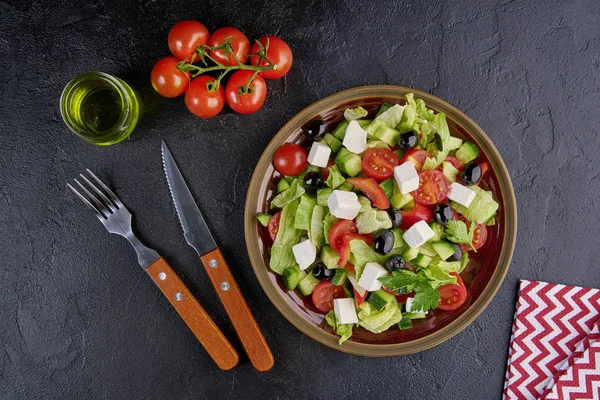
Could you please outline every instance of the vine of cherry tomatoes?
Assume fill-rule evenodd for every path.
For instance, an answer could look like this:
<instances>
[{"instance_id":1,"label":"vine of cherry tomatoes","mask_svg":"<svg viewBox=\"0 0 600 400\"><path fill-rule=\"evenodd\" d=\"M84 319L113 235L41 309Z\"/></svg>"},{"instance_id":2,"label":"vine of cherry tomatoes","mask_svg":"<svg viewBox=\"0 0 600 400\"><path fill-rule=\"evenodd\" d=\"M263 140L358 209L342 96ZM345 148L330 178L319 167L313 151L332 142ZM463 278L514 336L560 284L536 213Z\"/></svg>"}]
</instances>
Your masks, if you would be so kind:
<instances>
[{"instance_id":1,"label":"vine of cherry tomatoes","mask_svg":"<svg viewBox=\"0 0 600 400\"><path fill-rule=\"evenodd\" d=\"M168 98L177 97L185 93L185 105L195 116L206 118L213 117L221 112L226 102L235 111L242 114L250 114L261 108L265 100L267 89L266 79L278 79L285 75L291 67L293 60L291 49L281 38L274 36L266 36L256 40L252 46L244 33L235 28L229 27L220 28L211 35L206 27L198 21L186 20L175 24L171 29L168 36L168 43L172 56L162 58L154 66L151 73L151 81L154 89L161 95ZM226 84L222 82L228 72L233 72ZM208 75L213 72L216 76Z\"/></svg>"}]
</instances>

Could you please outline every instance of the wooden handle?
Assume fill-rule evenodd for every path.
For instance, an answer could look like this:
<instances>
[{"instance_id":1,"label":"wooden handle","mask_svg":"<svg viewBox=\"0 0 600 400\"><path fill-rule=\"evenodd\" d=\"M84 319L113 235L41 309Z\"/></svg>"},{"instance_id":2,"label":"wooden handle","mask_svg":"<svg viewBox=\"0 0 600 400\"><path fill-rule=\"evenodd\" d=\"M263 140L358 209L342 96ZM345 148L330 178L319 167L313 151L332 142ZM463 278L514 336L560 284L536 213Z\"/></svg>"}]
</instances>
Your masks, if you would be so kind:
<instances>
[{"instance_id":1,"label":"wooden handle","mask_svg":"<svg viewBox=\"0 0 600 400\"><path fill-rule=\"evenodd\" d=\"M146 270L153 280L170 302L221 370L228 370L236 366L239 360L238 354L211 318L189 291L183 283L164 259L161 257L146 269Z\"/></svg>"},{"instance_id":2,"label":"wooden handle","mask_svg":"<svg viewBox=\"0 0 600 400\"><path fill-rule=\"evenodd\" d=\"M274 359L269 347L248 306L237 284L234 279L228 266L221 252L218 248L200 257L202 262L213 285L253 366L257 370L262 372L267 371L273 367Z\"/></svg>"}]
</instances>

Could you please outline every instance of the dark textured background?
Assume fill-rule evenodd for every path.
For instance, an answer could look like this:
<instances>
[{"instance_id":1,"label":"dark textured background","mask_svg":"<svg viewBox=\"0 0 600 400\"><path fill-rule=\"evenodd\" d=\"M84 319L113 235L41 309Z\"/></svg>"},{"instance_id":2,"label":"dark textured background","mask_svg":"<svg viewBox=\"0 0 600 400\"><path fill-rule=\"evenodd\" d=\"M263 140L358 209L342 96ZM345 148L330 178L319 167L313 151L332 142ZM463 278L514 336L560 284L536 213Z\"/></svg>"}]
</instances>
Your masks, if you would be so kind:
<instances>
[{"instance_id":1,"label":"dark textured background","mask_svg":"<svg viewBox=\"0 0 600 400\"><path fill-rule=\"evenodd\" d=\"M0 398L209 398L403 398L494 399L501 393L518 280L524 278L599 287L600 227L597 221L599 205L600 4L596 0L562 1L409 1L327 2L141 1L41 2L25 0L0 1L0 138ZM243 208L248 183L259 155L280 126L301 109L324 96L353 86L388 83L429 91L462 109L486 131L501 152L513 179L519 208L519 234L512 265L496 298L472 325L445 344L413 356L382 359L360 358L332 350L304 336L275 310L254 278L245 249L243 233ZM124 239L110 235L66 189L64 184L88 167L111 184L135 215L135 223L142 239L165 256L231 339L235 336L192 249L185 244L168 194L160 163L159 144L163 137L168 142L229 261L276 357L274 370L258 375L245 359L232 372L220 372L166 300L136 263L135 253ZM168 100L156 97L149 87L149 72L157 59L168 54L167 31L177 21L191 18L204 22L211 31L225 25L236 25L252 39L267 34L279 34L294 49L295 65L284 79L270 83L265 107L252 116L229 113L202 121L188 112L181 99ZM63 125L57 105L62 88L75 74L98 69L124 78L142 93L147 113L129 142L100 149L79 140Z\"/></svg>"}]
</instances>

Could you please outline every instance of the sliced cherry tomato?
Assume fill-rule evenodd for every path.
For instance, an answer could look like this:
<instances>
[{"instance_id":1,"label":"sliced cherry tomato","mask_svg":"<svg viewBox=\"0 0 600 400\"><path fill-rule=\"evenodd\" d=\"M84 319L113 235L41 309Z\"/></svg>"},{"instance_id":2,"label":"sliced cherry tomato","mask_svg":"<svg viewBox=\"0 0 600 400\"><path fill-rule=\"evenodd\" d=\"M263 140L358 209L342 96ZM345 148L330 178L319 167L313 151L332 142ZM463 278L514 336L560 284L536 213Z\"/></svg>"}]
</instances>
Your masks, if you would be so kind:
<instances>
[{"instance_id":1,"label":"sliced cherry tomato","mask_svg":"<svg viewBox=\"0 0 600 400\"><path fill-rule=\"evenodd\" d=\"M236 57L241 64L245 64L248 58L250 47L250 43L246 35L237 29L232 27L223 27L214 32L210 38L209 42L209 46L213 47L222 45L226 41L232 41L233 54L229 54L228 59L225 55L224 50L217 50L209 55L224 65L237 65Z\"/></svg>"},{"instance_id":2,"label":"sliced cherry tomato","mask_svg":"<svg viewBox=\"0 0 600 400\"><path fill-rule=\"evenodd\" d=\"M446 157L445 161L448 162L454 166L457 170L462 171L465 167L465 166L457 157L453 156L449 156L447 157Z\"/></svg>"},{"instance_id":3,"label":"sliced cherry tomato","mask_svg":"<svg viewBox=\"0 0 600 400\"><path fill-rule=\"evenodd\" d=\"M375 148L367 150L363 158L362 163L364 172L370 177L378 181L382 181L393 177L394 172L393 171L394 167L398 165L399 161L395 154L391 150L384 148Z\"/></svg>"},{"instance_id":4,"label":"sliced cherry tomato","mask_svg":"<svg viewBox=\"0 0 600 400\"><path fill-rule=\"evenodd\" d=\"M412 192L413 197L416 202L427 205L437 204L445 199L450 189L450 185L448 180L443 173L438 170L428 170L420 173L419 176L419 187L416 191Z\"/></svg>"},{"instance_id":5,"label":"sliced cherry tomato","mask_svg":"<svg viewBox=\"0 0 600 400\"><path fill-rule=\"evenodd\" d=\"M366 290L362 296L357 290L353 288L354 295L356 306L359 307L364 301L368 295L370 293L367 291Z\"/></svg>"},{"instance_id":6,"label":"sliced cherry tomato","mask_svg":"<svg viewBox=\"0 0 600 400\"><path fill-rule=\"evenodd\" d=\"M479 250L485 243L487 239L488 234L487 233L487 226L483 224L477 223L474 233L473 242L472 242L474 250ZM467 251L472 250L471 246L462 243L461 248ZM467 226L470 230L470 223L467 223Z\"/></svg>"},{"instance_id":7,"label":"sliced cherry tomato","mask_svg":"<svg viewBox=\"0 0 600 400\"><path fill-rule=\"evenodd\" d=\"M328 162L326 167L322 169L321 174L322 172L322 177L323 181L326 181L329 175L329 167L335 165L335 159L331 158Z\"/></svg>"},{"instance_id":8,"label":"sliced cherry tomato","mask_svg":"<svg viewBox=\"0 0 600 400\"><path fill-rule=\"evenodd\" d=\"M280 78L286 74L292 66L293 56L290 47L281 39L275 36L268 36L257 39L267 52L266 56L269 61L275 65L275 69L271 70L266 70L259 72L265 79L276 79ZM256 43L254 43L250 51L251 54L256 54L261 50L260 46ZM252 56L250 59L252 65L256 66L259 62L259 56ZM263 59L260 65L263 66L270 65L267 61Z\"/></svg>"},{"instance_id":9,"label":"sliced cherry tomato","mask_svg":"<svg viewBox=\"0 0 600 400\"><path fill-rule=\"evenodd\" d=\"M207 75L202 75L192 80L185 94L185 103L190 112L199 117L207 118L215 116L223 109L225 102L225 92L221 84L215 89L209 84L214 81L215 83L216 79Z\"/></svg>"},{"instance_id":10,"label":"sliced cherry tomato","mask_svg":"<svg viewBox=\"0 0 600 400\"><path fill-rule=\"evenodd\" d=\"M420 171L424 163L426 158L431 157L431 154L425 150L419 149L411 149L405 153L400 163L401 164L407 161L413 162L417 171Z\"/></svg>"},{"instance_id":11,"label":"sliced cherry tomato","mask_svg":"<svg viewBox=\"0 0 600 400\"><path fill-rule=\"evenodd\" d=\"M307 153L305 149L296 144L286 143L279 148L275 153L273 160L273 164L276 170L282 174L288 176L295 176L301 173L307 165Z\"/></svg>"},{"instance_id":12,"label":"sliced cherry tomato","mask_svg":"<svg viewBox=\"0 0 600 400\"><path fill-rule=\"evenodd\" d=\"M355 222L347 220L340 220L331 227L329 234L329 243L333 250L339 253L342 245L343 241L344 234L349 233L359 233Z\"/></svg>"},{"instance_id":13,"label":"sliced cherry tomato","mask_svg":"<svg viewBox=\"0 0 600 400\"><path fill-rule=\"evenodd\" d=\"M355 272L355 266L353 264L347 263L346 264L344 267L347 271L351 272Z\"/></svg>"},{"instance_id":14,"label":"sliced cherry tomato","mask_svg":"<svg viewBox=\"0 0 600 400\"><path fill-rule=\"evenodd\" d=\"M164 57L155 64L151 72L151 82L154 90L164 97L173 98L181 95L185 92L189 85L190 79L190 73L180 71L177 67L179 60L174 57Z\"/></svg>"},{"instance_id":15,"label":"sliced cherry tomato","mask_svg":"<svg viewBox=\"0 0 600 400\"><path fill-rule=\"evenodd\" d=\"M238 70L230 77L226 87L226 97L228 105L235 111L242 114L248 114L253 113L260 109L264 103L267 89L264 79L259 75L255 76L246 93L244 89L255 73L249 70Z\"/></svg>"},{"instance_id":16,"label":"sliced cherry tomato","mask_svg":"<svg viewBox=\"0 0 600 400\"><path fill-rule=\"evenodd\" d=\"M402 221L400 227L401 230L406 230L408 229L417 222L422 220L426 222L430 222L433 218L433 212L431 208L425 205L415 202L414 208L409 210L401 210L402 216Z\"/></svg>"},{"instance_id":17,"label":"sliced cherry tomato","mask_svg":"<svg viewBox=\"0 0 600 400\"><path fill-rule=\"evenodd\" d=\"M380 209L388 209L390 205L389 201L383 190L373 178L367 178L355 177L353 178L348 178L347 181L362 192L371 202L374 206Z\"/></svg>"},{"instance_id":18,"label":"sliced cherry tomato","mask_svg":"<svg viewBox=\"0 0 600 400\"><path fill-rule=\"evenodd\" d=\"M340 258L338 262L338 266L345 266L350 258L351 251L350 244L350 240L362 240L366 242L370 246L372 243L372 236L364 234L352 233L347 232L343 235L342 239L342 243L339 252Z\"/></svg>"},{"instance_id":19,"label":"sliced cherry tomato","mask_svg":"<svg viewBox=\"0 0 600 400\"><path fill-rule=\"evenodd\" d=\"M447 284L442 286L438 288L440 295L440 300L438 306L438 308L442 310L449 311L455 310L464 304L466 300L467 296L467 291L464 283L462 279L459 274L453 272L454 273L449 273L457 278L457 284Z\"/></svg>"},{"instance_id":20,"label":"sliced cherry tomato","mask_svg":"<svg viewBox=\"0 0 600 400\"><path fill-rule=\"evenodd\" d=\"M327 313L333 309L333 300L338 298L342 298L347 297L343 286L339 286L332 284L330 280L326 280L319 283L315 288L312 294L312 300L316 308L323 313Z\"/></svg>"},{"instance_id":21,"label":"sliced cherry tomato","mask_svg":"<svg viewBox=\"0 0 600 400\"><path fill-rule=\"evenodd\" d=\"M208 29L200 22L193 20L185 20L174 25L169 32L168 37L168 46L173 55L180 60L184 60L193 61L192 57L195 53L197 46L209 44L208 43L210 36Z\"/></svg>"},{"instance_id":22,"label":"sliced cherry tomato","mask_svg":"<svg viewBox=\"0 0 600 400\"><path fill-rule=\"evenodd\" d=\"M271 239L275 241L279 228L279 224L281 215L280 211L273 215L272 217L269 221L267 228Z\"/></svg>"}]
</instances>

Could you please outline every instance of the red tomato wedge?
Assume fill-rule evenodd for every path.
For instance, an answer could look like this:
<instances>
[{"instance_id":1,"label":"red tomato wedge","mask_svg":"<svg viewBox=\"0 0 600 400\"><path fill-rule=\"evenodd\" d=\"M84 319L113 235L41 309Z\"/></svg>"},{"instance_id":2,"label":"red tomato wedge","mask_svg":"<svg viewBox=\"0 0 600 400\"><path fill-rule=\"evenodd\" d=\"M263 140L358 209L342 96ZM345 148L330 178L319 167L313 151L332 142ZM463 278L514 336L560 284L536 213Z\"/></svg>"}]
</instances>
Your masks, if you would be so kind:
<instances>
[{"instance_id":1,"label":"red tomato wedge","mask_svg":"<svg viewBox=\"0 0 600 400\"><path fill-rule=\"evenodd\" d=\"M366 151L362 161L363 171L370 177L378 181L383 181L392 177L394 173L393 168L399 164L399 161L395 154L390 150L385 148L374 148Z\"/></svg>"},{"instance_id":2,"label":"red tomato wedge","mask_svg":"<svg viewBox=\"0 0 600 400\"><path fill-rule=\"evenodd\" d=\"M333 309L333 300L338 298L342 298L347 297L343 286L337 286L333 284L327 280L319 283L315 288L312 294L312 300L316 308L323 313L327 313Z\"/></svg>"},{"instance_id":3,"label":"red tomato wedge","mask_svg":"<svg viewBox=\"0 0 600 400\"><path fill-rule=\"evenodd\" d=\"M366 178L356 177L354 178L349 178L346 180L355 187L365 194L365 195L371 202L374 207L381 209L388 209L390 205L389 201L383 190L373 178Z\"/></svg>"},{"instance_id":4,"label":"red tomato wedge","mask_svg":"<svg viewBox=\"0 0 600 400\"><path fill-rule=\"evenodd\" d=\"M344 234L349 233L358 233L355 221L341 220L335 224L331 227L329 234L329 243L333 250L339 253L342 245Z\"/></svg>"},{"instance_id":5,"label":"red tomato wedge","mask_svg":"<svg viewBox=\"0 0 600 400\"><path fill-rule=\"evenodd\" d=\"M277 233L279 228L279 224L281 215L281 211L279 211L270 219L267 227L269 234L272 240L275 241Z\"/></svg>"},{"instance_id":6,"label":"red tomato wedge","mask_svg":"<svg viewBox=\"0 0 600 400\"><path fill-rule=\"evenodd\" d=\"M465 167L465 166L457 157L453 156L449 156L447 157L446 157L445 161L448 162L454 166L457 170L462 171Z\"/></svg>"},{"instance_id":7,"label":"red tomato wedge","mask_svg":"<svg viewBox=\"0 0 600 400\"><path fill-rule=\"evenodd\" d=\"M356 305L357 307L361 305L369 294L368 290L363 293L365 294L361 296L360 293L353 288Z\"/></svg>"},{"instance_id":8,"label":"red tomato wedge","mask_svg":"<svg viewBox=\"0 0 600 400\"><path fill-rule=\"evenodd\" d=\"M483 224L477 223L474 233L473 242L472 242L474 250L479 250L485 243L487 239L488 234L487 233L487 226ZM467 251L472 250L471 246L462 243L461 248ZM467 223L467 226L470 230L470 223Z\"/></svg>"},{"instance_id":9,"label":"red tomato wedge","mask_svg":"<svg viewBox=\"0 0 600 400\"><path fill-rule=\"evenodd\" d=\"M431 208L425 205L415 202L415 207L410 210L402 210L402 221L400 227L401 230L406 230L408 229L417 222L422 220L426 222L430 222L433 218L433 212Z\"/></svg>"},{"instance_id":10,"label":"red tomato wedge","mask_svg":"<svg viewBox=\"0 0 600 400\"><path fill-rule=\"evenodd\" d=\"M354 233L346 233L343 235L342 242L339 252L340 256L340 260L338 262L338 266L345 266L350 258L351 249L350 248L350 240L362 240L366 242L370 246L372 243L372 236L370 235Z\"/></svg>"},{"instance_id":11,"label":"red tomato wedge","mask_svg":"<svg viewBox=\"0 0 600 400\"><path fill-rule=\"evenodd\" d=\"M411 149L405 153L400 163L401 164L405 163L406 161L410 161L414 164L417 171L420 171L424 163L426 158L431 157L431 154L425 150L417 149Z\"/></svg>"},{"instance_id":12,"label":"red tomato wedge","mask_svg":"<svg viewBox=\"0 0 600 400\"><path fill-rule=\"evenodd\" d=\"M488 170L488 166L487 162L482 162L479 164L481 168L481 176L483 177Z\"/></svg>"},{"instance_id":13,"label":"red tomato wedge","mask_svg":"<svg viewBox=\"0 0 600 400\"><path fill-rule=\"evenodd\" d=\"M439 203L445 200L450 189L450 186L448 180L440 170L427 170L429 171L424 171L419 174L419 181L420 179L419 187L416 191L412 192L413 197L416 202L427 205L431 205Z\"/></svg>"},{"instance_id":14,"label":"red tomato wedge","mask_svg":"<svg viewBox=\"0 0 600 400\"><path fill-rule=\"evenodd\" d=\"M449 311L455 310L464 304L466 300L467 296L467 290L463 281L459 274L455 273L449 273L457 278L457 284L447 284L442 286L438 288L440 295L440 300L438 305L438 309L442 310Z\"/></svg>"}]
</instances>

